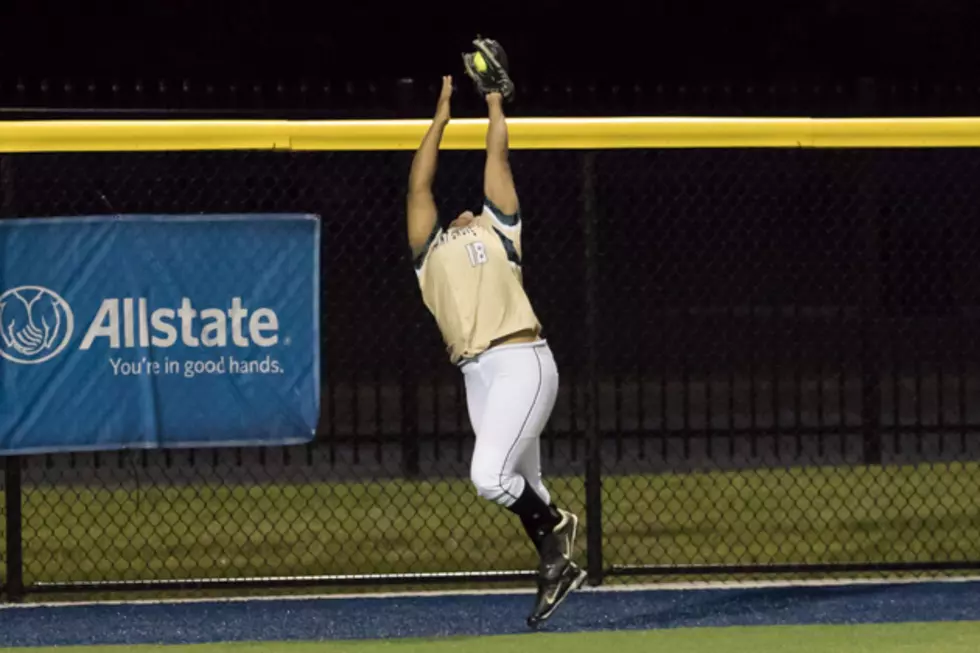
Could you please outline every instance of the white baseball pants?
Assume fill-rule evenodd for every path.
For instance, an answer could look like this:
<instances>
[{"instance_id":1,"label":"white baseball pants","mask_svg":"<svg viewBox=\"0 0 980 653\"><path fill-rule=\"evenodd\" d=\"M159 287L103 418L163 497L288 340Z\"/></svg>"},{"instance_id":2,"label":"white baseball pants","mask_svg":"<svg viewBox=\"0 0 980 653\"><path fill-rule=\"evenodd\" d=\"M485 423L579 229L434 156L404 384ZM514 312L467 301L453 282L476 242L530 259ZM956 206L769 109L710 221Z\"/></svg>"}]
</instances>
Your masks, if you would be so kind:
<instances>
[{"instance_id":1,"label":"white baseball pants","mask_svg":"<svg viewBox=\"0 0 980 653\"><path fill-rule=\"evenodd\" d=\"M462 365L469 415L476 439L471 465L471 479L481 497L508 508L522 495L527 481L546 504L550 503L550 494L542 482L540 458L540 436L549 419L557 397L559 378L554 357L546 341L539 341L494 347Z\"/></svg>"}]
</instances>

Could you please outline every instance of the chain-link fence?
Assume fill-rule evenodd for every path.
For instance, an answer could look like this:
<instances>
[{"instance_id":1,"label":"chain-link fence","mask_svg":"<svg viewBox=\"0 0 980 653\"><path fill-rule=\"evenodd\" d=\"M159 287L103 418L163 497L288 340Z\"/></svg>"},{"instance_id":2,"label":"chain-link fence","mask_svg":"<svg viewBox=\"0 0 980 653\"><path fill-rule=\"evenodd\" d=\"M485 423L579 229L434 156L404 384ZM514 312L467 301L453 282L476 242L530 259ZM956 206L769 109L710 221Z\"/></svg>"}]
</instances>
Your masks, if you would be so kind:
<instances>
[{"instance_id":1,"label":"chain-link fence","mask_svg":"<svg viewBox=\"0 0 980 653\"><path fill-rule=\"evenodd\" d=\"M546 475L558 499L583 516L580 554L594 582L618 576L698 574L721 578L744 573L916 571L980 567L980 345L980 185L980 152L973 150L639 150L635 151L517 151L512 157L525 217L525 280L559 364L562 388L542 449ZM520 578L532 571L536 559L515 518L478 498L467 480L472 444L460 375L447 361L435 326L420 300L405 241L404 191L411 153L194 152L7 155L0 159L0 210L5 218L105 213L315 212L323 216L322 417L315 444L295 448L133 452L22 457L7 460L0 547L7 591L253 584L433 582ZM436 193L446 217L481 201L482 153L443 152Z\"/></svg>"}]
</instances>

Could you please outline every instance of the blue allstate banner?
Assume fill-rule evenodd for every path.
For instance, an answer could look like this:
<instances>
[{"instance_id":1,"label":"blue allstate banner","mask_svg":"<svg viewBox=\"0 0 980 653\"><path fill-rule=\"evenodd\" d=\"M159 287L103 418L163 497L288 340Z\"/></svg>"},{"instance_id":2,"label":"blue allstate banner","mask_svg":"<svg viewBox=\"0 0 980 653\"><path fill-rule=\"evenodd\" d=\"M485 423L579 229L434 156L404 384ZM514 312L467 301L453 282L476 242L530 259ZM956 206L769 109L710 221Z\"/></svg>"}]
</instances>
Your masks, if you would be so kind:
<instances>
[{"instance_id":1,"label":"blue allstate banner","mask_svg":"<svg viewBox=\"0 0 980 653\"><path fill-rule=\"evenodd\" d=\"M0 454L171 447L291 444L311 441L319 418L319 221L316 215L111 216L0 220Z\"/></svg>"}]
</instances>

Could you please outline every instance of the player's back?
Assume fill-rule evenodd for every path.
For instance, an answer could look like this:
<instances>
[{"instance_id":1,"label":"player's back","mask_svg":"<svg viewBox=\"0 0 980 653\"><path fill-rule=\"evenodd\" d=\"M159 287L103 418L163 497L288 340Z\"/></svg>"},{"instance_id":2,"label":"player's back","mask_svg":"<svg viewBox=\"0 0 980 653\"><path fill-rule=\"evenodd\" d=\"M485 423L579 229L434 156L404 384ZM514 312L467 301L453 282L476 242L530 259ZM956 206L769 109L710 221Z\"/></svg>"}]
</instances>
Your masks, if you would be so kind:
<instances>
[{"instance_id":1,"label":"player's back","mask_svg":"<svg viewBox=\"0 0 980 653\"><path fill-rule=\"evenodd\" d=\"M540 325L523 287L520 264L520 224L509 226L497 220L488 210L465 226L437 230L424 256L415 264L424 302L437 321L453 362L474 356L484 351L495 341L521 331L540 331Z\"/></svg>"}]
</instances>

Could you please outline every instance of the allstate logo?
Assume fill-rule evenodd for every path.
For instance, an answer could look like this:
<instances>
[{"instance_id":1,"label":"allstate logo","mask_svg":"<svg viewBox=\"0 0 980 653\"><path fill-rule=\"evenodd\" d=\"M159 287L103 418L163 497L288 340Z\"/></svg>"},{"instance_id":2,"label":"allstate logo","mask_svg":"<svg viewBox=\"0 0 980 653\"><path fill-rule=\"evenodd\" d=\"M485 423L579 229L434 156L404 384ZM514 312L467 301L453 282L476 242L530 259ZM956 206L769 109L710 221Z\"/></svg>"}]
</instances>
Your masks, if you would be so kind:
<instances>
[{"instance_id":1,"label":"allstate logo","mask_svg":"<svg viewBox=\"0 0 980 653\"><path fill-rule=\"evenodd\" d=\"M49 289L38 286L20 286L0 294L0 356L12 362L22 364L38 364L55 357L67 346L73 332L74 320L71 308L63 298Z\"/></svg>"}]
</instances>

